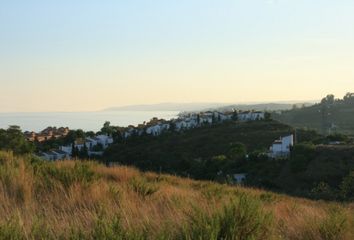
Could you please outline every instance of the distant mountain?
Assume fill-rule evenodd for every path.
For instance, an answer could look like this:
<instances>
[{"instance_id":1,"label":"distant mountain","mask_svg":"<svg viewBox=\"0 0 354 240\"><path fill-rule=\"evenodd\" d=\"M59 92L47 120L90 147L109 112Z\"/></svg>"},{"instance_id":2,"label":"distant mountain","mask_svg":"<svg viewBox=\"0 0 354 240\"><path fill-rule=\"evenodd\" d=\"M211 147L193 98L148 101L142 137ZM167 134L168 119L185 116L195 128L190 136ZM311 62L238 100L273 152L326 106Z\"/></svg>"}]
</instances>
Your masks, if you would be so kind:
<instances>
[{"instance_id":1,"label":"distant mountain","mask_svg":"<svg viewBox=\"0 0 354 240\"><path fill-rule=\"evenodd\" d=\"M243 110L257 110L261 111L265 110L270 111L285 110L292 109L294 104L299 107L303 105L308 106L312 105L314 103L301 103L297 102L291 103L277 103L265 103L243 104L217 103L165 103L153 104L131 105L119 107L114 107L105 109L102 111L177 111L181 112L186 111L186 112L197 111L216 110L223 111L231 111L232 109Z\"/></svg>"},{"instance_id":2,"label":"distant mountain","mask_svg":"<svg viewBox=\"0 0 354 240\"><path fill-rule=\"evenodd\" d=\"M304 106L310 106L314 104L309 102L305 102L303 103L269 103L249 104L238 104L225 106L217 108L217 110L222 111L230 111L233 109L245 111L246 110L266 111L274 111L287 110L291 109L296 105L297 107Z\"/></svg>"},{"instance_id":3,"label":"distant mountain","mask_svg":"<svg viewBox=\"0 0 354 240\"><path fill-rule=\"evenodd\" d=\"M119 107L115 107L104 109L104 111L195 111L202 110L208 108L217 108L222 107L227 105L229 104L223 103L161 103L157 104L149 104L135 105L131 105Z\"/></svg>"}]
</instances>

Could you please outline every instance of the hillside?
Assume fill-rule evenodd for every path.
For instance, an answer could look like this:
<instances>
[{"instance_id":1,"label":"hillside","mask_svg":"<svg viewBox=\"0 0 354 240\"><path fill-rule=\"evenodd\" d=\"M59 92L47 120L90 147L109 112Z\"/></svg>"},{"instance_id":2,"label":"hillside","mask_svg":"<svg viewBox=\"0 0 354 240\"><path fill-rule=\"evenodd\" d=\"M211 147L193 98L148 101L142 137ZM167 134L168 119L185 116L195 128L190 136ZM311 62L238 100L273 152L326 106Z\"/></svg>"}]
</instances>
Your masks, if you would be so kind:
<instances>
[{"instance_id":1,"label":"hillside","mask_svg":"<svg viewBox=\"0 0 354 240\"><path fill-rule=\"evenodd\" d=\"M169 173L185 173L196 178L204 178L207 173L216 175L215 169L205 169L212 166L206 161L210 161L215 157L222 155L232 154L232 152L243 151L251 152L256 151L266 151L274 140L293 131L289 126L272 121L235 122L231 122L187 130L183 132L179 132L167 133L157 137L147 136L143 136L129 139L111 146L105 153L105 160L112 162L117 162L138 167L144 170L162 171ZM229 171L237 166L229 166ZM208 179L214 179L211 175Z\"/></svg>"},{"instance_id":2,"label":"hillside","mask_svg":"<svg viewBox=\"0 0 354 240\"><path fill-rule=\"evenodd\" d=\"M271 159L265 153L274 140L294 132L290 126L274 121L232 122L225 123L189 130L181 133L177 132L170 132L157 137L143 136L129 139L115 144L106 150L104 160L108 163L116 163L134 166L144 171L151 171L167 173L202 180L210 180L223 183L231 183L234 174L246 174L246 185L252 187L256 187L303 197L315 199L338 200L354 200L354 194L354 178L350 176L354 170L354 144L349 142L345 145L334 146L326 145L332 138L322 136L313 131L297 130L296 135L297 144L293 148L289 158L279 159ZM349 191L345 188L353 189Z\"/></svg>"},{"instance_id":3,"label":"hillside","mask_svg":"<svg viewBox=\"0 0 354 240\"><path fill-rule=\"evenodd\" d=\"M309 106L313 105L313 103L307 102L295 102L293 103L268 103L248 104L237 104L225 106L217 108L217 110L222 111L231 111L234 109L245 111L253 110L258 111L273 111L288 110L292 109L294 105L299 107L304 106Z\"/></svg>"},{"instance_id":4,"label":"hillside","mask_svg":"<svg viewBox=\"0 0 354 240\"><path fill-rule=\"evenodd\" d=\"M321 103L312 106L301 108L297 108L290 110L282 111L281 114L277 113L272 113L272 118L295 127L303 127L307 128L314 129L324 134L328 134L336 132L339 133L354 135L354 95L348 94L342 99L334 99L334 95L330 95L323 99Z\"/></svg>"},{"instance_id":5,"label":"hillside","mask_svg":"<svg viewBox=\"0 0 354 240\"><path fill-rule=\"evenodd\" d=\"M165 103L153 104L137 105L133 105L117 107L113 107L102 110L105 111L178 111L182 112L187 111L205 111L209 110L230 111L234 109L245 111L252 109L258 111L271 111L284 110L291 109L294 104L298 106L303 106L301 105L309 106L313 104L309 102L298 102L288 103L276 102L274 103L257 103L241 104L219 103Z\"/></svg>"},{"instance_id":6,"label":"hillside","mask_svg":"<svg viewBox=\"0 0 354 240\"><path fill-rule=\"evenodd\" d=\"M207 182L189 180L167 175L160 175L148 172L142 173L132 168L122 167L106 167L96 163L81 161L63 161L52 163L39 160L32 157L17 157L5 152L0 152L0 239L204 239L345 239L354 239L354 205L305 200L253 189L223 185Z\"/></svg>"},{"instance_id":7,"label":"hillside","mask_svg":"<svg viewBox=\"0 0 354 240\"><path fill-rule=\"evenodd\" d=\"M294 145L290 158L286 159L269 161L250 161L244 166L248 173L247 184L251 186L266 188L275 191L279 191L294 195L303 196L315 199L346 200L354 200L354 145L337 145L339 146L303 144Z\"/></svg>"}]
</instances>

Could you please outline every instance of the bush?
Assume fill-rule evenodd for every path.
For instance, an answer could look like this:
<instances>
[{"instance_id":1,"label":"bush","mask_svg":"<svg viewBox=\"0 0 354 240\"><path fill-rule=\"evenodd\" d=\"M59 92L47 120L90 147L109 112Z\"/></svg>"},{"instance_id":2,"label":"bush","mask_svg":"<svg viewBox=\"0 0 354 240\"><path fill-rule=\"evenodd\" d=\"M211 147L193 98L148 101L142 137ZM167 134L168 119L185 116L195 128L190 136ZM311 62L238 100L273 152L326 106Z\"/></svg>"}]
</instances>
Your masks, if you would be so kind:
<instances>
[{"instance_id":1,"label":"bush","mask_svg":"<svg viewBox=\"0 0 354 240\"><path fill-rule=\"evenodd\" d=\"M312 198L317 199L321 199L330 200L335 198L335 194L333 192L331 188L328 184L324 182L320 182L311 190L310 195Z\"/></svg>"},{"instance_id":2,"label":"bush","mask_svg":"<svg viewBox=\"0 0 354 240\"><path fill-rule=\"evenodd\" d=\"M340 190L341 196L344 200L354 200L354 171L349 174L349 175L344 178L340 186Z\"/></svg>"},{"instance_id":3,"label":"bush","mask_svg":"<svg viewBox=\"0 0 354 240\"><path fill-rule=\"evenodd\" d=\"M131 179L130 184L130 185L133 190L134 191L143 197L146 197L153 194L158 191L158 187L157 185L153 183L149 183L145 178L141 177L135 177Z\"/></svg>"},{"instance_id":4,"label":"bush","mask_svg":"<svg viewBox=\"0 0 354 240\"><path fill-rule=\"evenodd\" d=\"M97 220L94 227L92 237L93 235L93 239L105 239L109 240L124 239L124 231L122 227L120 222L120 218L116 216L111 221L105 220L102 216L97 219Z\"/></svg>"},{"instance_id":5,"label":"bush","mask_svg":"<svg viewBox=\"0 0 354 240\"><path fill-rule=\"evenodd\" d=\"M0 240L18 240L25 239L25 236L21 227L18 219L17 218L14 218L10 219L5 223L1 225L0 226Z\"/></svg>"},{"instance_id":6,"label":"bush","mask_svg":"<svg viewBox=\"0 0 354 240\"><path fill-rule=\"evenodd\" d=\"M321 238L327 240L337 240L344 239L344 235L346 231L347 225L347 219L345 214L338 208L331 208L328 213L328 217L323 220L320 224L319 226L319 230Z\"/></svg>"},{"instance_id":7,"label":"bush","mask_svg":"<svg viewBox=\"0 0 354 240\"><path fill-rule=\"evenodd\" d=\"M68 166L58 167L55 165L48 163L44 163L39 165L35 168L35 173L41 177L42 183L47 183L47 187L52 187L53 181L57 181L61 183L65 187L67 188L77 181L85 185L90 183L99 177L93 172L93 171L88 164L80 163L75 163L74 167Z\"/></svg>"},{"instance_id":8,"label":"bush","mask_svg":"<svg viewBox=\"0 0 354 240\"><path fill-rule=\"evenodd\" d=\"M253 198L243 193L237 200L233 201L214 214L210 216L203 212L197 210L194 215L191 215L189 225L184 230L183 239L208 239L213 240L222 239L235 240L258 239L265 239L269 236L272 223L272 216L270 213L266 213L261 207L260 202Z\"/></svg>"},{"instance_id":9,"label":"bush","mask_svg":"<svg viewBox=\"0 0 354 240\"><path fill-rule=\"evenodd\" d=\"M122 226L121 219L119 216L115 216L111 219L109 219L103 215L102 215L97 218L97 221L96 221L91 235L92 239L103 240L139 240L148 239L147 234L143 231L136 229L132 231L130 231L126 229Z\"/></svg>"}]
</instances>

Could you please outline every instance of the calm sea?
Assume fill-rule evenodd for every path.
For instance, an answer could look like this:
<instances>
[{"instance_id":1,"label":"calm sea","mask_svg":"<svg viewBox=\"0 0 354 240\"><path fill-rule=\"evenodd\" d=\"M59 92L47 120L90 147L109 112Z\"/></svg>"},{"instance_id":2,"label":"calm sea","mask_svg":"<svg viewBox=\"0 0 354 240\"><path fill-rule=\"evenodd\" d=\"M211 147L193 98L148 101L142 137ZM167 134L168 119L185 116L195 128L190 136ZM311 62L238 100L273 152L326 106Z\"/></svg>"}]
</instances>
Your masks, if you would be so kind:
<instances>
[{"instance_id":1,"label":"calm sea","mask_svg":"<svg viewBox=\"0 0 354 240\"><path fill-rule=\"evenodd\" d=\"M23 131L39 131L49 126L64 127L68 127L71 129L82 129L86 131L97 131L101 129L105 121L110 121L111 125L120 126L136 125L149 120L154 117L162 118L168 120L172 118L176 118L179 112L171 111L163 111L159 112L153 111L104 111L100 112L65 112L25 113L0 113L0 128L6 128L10 125L19 125Z\"/></svg>"}]
</instances>

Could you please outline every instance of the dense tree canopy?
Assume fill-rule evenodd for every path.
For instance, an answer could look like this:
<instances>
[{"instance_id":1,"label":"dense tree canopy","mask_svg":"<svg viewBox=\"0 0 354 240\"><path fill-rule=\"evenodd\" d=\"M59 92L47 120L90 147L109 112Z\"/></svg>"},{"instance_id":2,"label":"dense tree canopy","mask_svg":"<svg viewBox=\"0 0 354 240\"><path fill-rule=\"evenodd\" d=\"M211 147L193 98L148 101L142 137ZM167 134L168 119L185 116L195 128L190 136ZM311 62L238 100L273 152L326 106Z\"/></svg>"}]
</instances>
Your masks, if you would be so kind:
<instances>
[{"instance_id":1,"label":"dense tree canopy","mask_svg":"<svg viewBox=\"0 0 354 240\"><path fill-rule=\"evenodd\" d=\"M0 129L0 150L3 150L12 151L17 154L22 154L29 153L33 152L35 148L34 145L26 140L19 126L11 126L7 129Z\"/></svg>"}]
</instances>

